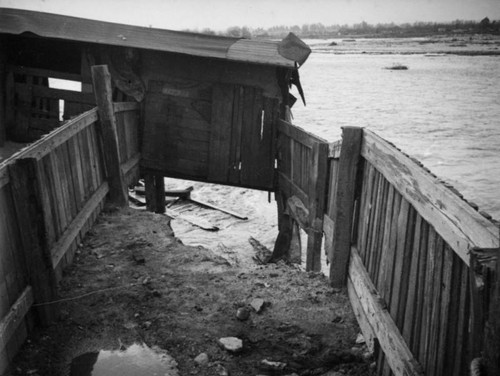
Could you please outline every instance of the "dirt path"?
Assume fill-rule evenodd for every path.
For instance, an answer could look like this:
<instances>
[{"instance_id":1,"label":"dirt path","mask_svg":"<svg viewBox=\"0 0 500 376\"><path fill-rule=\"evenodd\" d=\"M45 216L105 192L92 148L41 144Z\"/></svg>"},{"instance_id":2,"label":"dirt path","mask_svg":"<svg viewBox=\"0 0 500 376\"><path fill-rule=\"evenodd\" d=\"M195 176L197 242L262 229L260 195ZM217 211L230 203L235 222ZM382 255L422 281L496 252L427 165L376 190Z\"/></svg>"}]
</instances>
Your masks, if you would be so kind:
<instances>
[{"instance_id":1,"label":"dirt path","mask_svg":"<svg viewBox=\"0 0 500 376\"><path fill-rule=\"evenodd\" d=\"M62 318L48 329L36 332L24 347L14 366L13 375L67 375L72 359L86 352L124 348L135 343L143 343L166 351L177 361L178 375L229 375L233 376L262 375L369 375L372 358L367 357L366 348L355 343L359 330L344 292L330 289L325 276L315 273L306 273L286 264L272 264L244 269L204 248L186 246L173 236L168 217L131 209L103 214L85 241L73 266L68 269L60 287L60 297L69 300L59 303ZM233 353L224 348L219 340L224 337L238 337L244 345L241 351ZM250 304L260 302L254 299L262 299L265 304L258 314ZM194 360L201 354L206 354L205 361Z\"/></svg>"}]
</instances>

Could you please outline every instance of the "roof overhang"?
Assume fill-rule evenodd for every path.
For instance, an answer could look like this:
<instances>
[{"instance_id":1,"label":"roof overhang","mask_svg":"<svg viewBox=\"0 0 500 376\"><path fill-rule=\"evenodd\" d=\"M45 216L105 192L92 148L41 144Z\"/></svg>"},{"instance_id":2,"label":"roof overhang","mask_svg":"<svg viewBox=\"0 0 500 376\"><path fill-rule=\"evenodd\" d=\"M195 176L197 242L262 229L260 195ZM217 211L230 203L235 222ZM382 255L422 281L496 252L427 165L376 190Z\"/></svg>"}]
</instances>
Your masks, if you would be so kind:
<instances>
[{"instance_id":1,"label":"roof overhang","mask_svg":"<svg viewBox=\"0 0 500 376\"><path fill-rule=\"evenodd\" d=\"M26 10L6 8L0 8L0 33L19 35L25 33L32 33L41 37L118 46L138 48L234 61L285 67L294 69L303 64L311 52L310 48L295 35L290 34L280 42L225 37L167 30L128 25Z\"/></svg>"}]
</instances>

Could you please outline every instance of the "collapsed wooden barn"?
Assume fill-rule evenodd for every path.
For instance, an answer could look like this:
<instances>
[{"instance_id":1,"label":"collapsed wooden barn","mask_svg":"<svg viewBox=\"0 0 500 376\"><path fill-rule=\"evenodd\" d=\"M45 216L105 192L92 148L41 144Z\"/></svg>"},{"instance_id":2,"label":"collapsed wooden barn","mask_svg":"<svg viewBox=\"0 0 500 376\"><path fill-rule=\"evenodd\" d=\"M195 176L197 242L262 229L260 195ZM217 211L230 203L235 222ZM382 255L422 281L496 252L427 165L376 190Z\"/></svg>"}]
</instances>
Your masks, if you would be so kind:
<instances>
[{"instance_id":1,"label":"collapsed wooden barn","mask_svg":"<svg viewBox=\"0 0 500 376\"><path fill-rule=\"evenodd\" d=\"M290 84L299 85L297 70L307 58L311 50L292 34L280 42L240 39L131 26L23 10L1 8L0 13L0 147L12 142L33 143L0 165L0 317L2 325L0 348L0 370L4 369L23 341L32 322L27 314L31 305L55 297L55 285L65 265L71 263L76 247L101 210L106 195L126 202L126 186L144 175L149 191L162 188L163 176L168 176L273 191L275 183L276 145L276 120L284 115L293 98L289 93ZM109 95L112 102L109 116L121 126L113 128L115 143L111 148L100 137L101 132L95 107L101 95ZM95 91L97 77L92 77L92 66L107 66L111 77L111 93L102 87ZM39 205L24 205L22 195L39 197ZM42 321L51 319L50 308L38 308ZM150 208L160 208L161 204L150 195ZM26 174L25 168L32 163L30 173ZM99 108L101 123L105 115ZM118 170L112 166L117 161Z\"/></svg>"}]
</instances>

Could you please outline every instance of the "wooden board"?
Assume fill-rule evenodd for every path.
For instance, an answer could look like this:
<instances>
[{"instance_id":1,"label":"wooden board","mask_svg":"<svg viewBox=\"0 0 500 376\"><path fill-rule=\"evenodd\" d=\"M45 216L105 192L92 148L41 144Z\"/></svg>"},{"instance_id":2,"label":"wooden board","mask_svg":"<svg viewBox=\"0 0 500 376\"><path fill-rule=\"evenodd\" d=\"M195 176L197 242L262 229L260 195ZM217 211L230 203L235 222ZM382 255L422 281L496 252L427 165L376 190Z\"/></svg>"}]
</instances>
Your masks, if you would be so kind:
<instances>
[{"instance_id":1,"label":"wooden board","mask_svg":"<svg viewBox=\"0 0 500 376\"><path fill-rule=\"evenodd\" d=\"M352 247L349 269L349 278L355 291L355 295L364 311L370 325L378 339L381 348L384 352L388 363L395 375L424 375L420 365L415 359L401 335L401 334L387 310L381 303L381 299L369 277L356 249Z\"/></svg>"},{"instance_id":2,"label":"wooden board","mask_svg":"<svg viewBox=\"0 0 500 376\"><path fill-rule=\"evenodd\" d=\"M397 188L419 213L423 218L435 227L437 231L443 238L468 265L469 261L469 251L471 247L488 248L496 248L500 247L497 227L479 214L470 206L448 189L436 178L429 174L408 157L384 140L369 131L365 131L362 147L362 155L368 160Z\"/></svg>"}]
</instances>

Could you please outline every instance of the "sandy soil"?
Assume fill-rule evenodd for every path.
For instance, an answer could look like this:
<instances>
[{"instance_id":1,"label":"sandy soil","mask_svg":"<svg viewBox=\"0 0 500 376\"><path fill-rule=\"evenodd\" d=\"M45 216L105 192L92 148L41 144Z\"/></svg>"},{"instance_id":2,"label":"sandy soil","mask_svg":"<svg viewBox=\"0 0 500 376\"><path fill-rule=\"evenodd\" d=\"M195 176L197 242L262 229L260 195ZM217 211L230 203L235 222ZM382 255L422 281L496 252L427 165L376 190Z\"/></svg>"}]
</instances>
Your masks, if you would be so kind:
<instances>
[{"instance_id":1,"label":"sandy soil","mask_svg":"<svg viewBox=\"0 0 500 376\"><path fill-rule=\"evenodd\" d=\"M73 265L66 272L60 286L60 319L48 328L36 331L23 348L15 362L12 375L67 375L72 358L91 351L120 349L139 342L165 350L176 360L180 375L349 375L371 375L372 360L363 344L356 344L359 330L344 291L332 289L322 274L305 272L284 263L241 267L231 260L202 247L187 246L174 236L169 217L128 208L123 210L103 213L80 249ZM243 349L236 354L228 351L218 343L221 337L237 337L243 341ZM256 297L265 300L264 308L258 313L249 305ZM249 319L241 320L236 317L239 308L248 309ZM208 356L208 362L199 365L194 359L203 352ZM279 367L266 366L262 361L281 362Z\"/></svg>"}]
</instances>

